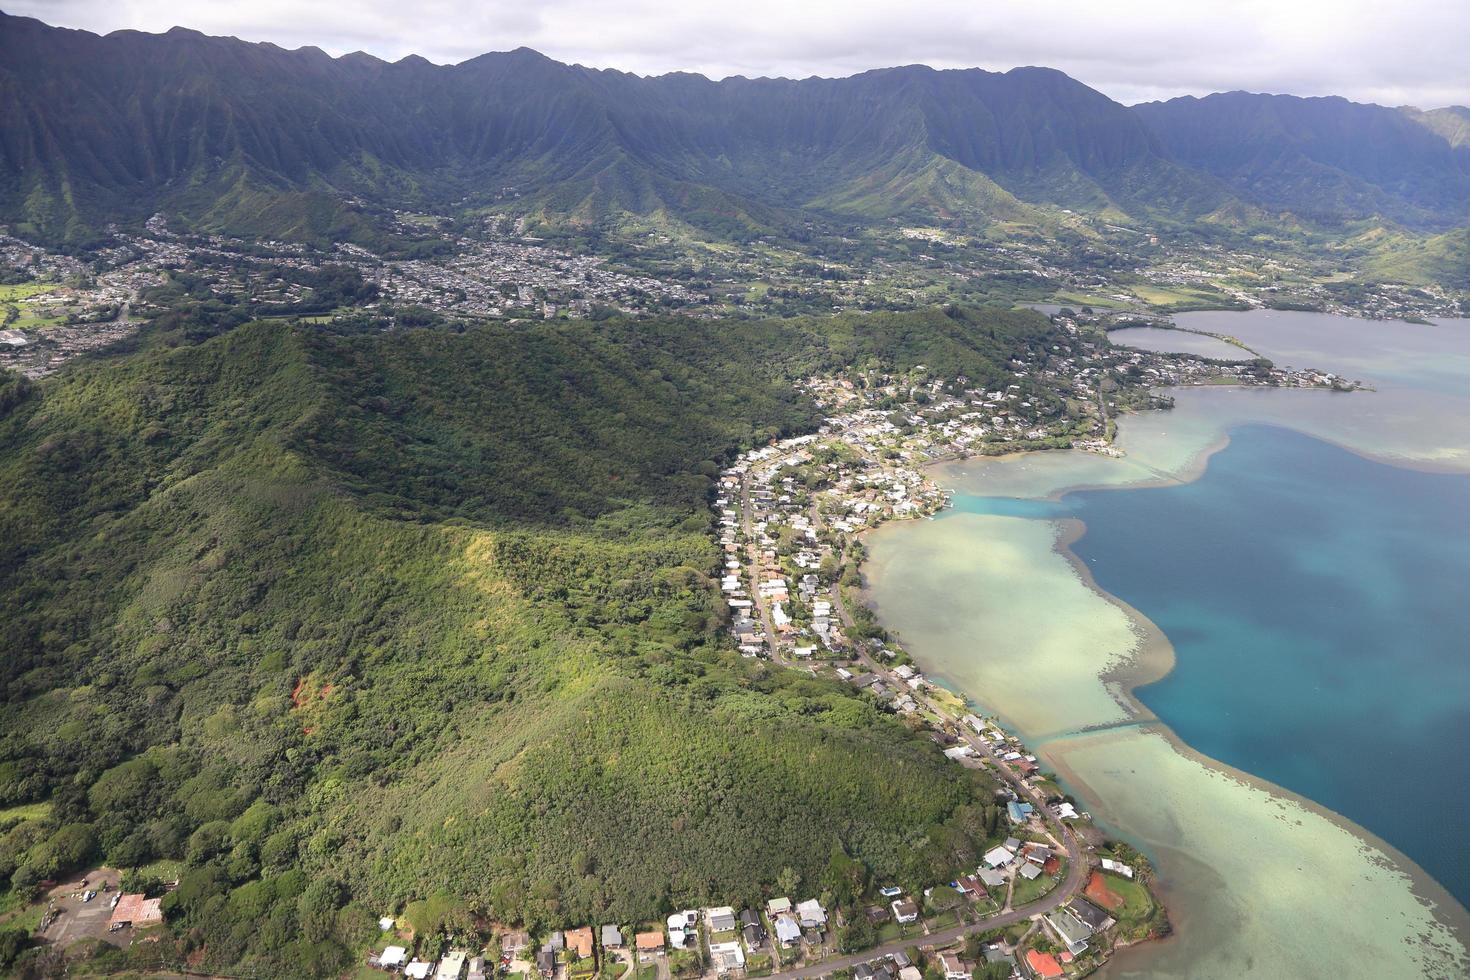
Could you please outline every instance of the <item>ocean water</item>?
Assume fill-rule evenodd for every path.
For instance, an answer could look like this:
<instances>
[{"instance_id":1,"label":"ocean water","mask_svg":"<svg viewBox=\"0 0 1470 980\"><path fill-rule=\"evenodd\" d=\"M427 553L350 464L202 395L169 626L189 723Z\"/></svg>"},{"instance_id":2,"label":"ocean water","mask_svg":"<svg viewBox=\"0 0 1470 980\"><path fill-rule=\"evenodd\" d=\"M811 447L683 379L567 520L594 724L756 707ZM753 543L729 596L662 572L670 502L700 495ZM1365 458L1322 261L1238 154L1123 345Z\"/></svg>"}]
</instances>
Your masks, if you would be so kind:
<instances>
[{"instance_id":1,"label":"ocean water","mask_svg":"<svg viewBox=\"0 0 1470 980\"><path fill-rule=\"evenodd\" d=\"M1229 360L1245 360L1255 356L1249 351L1211 336L1193 332L1152 327L1129 327L1109 332L1109 339L1114 345L1161 352L1188 353L1210 358Z\"/></svg>"},{"instance_id":2,"label":"ocean water","mask_svg":"<svg viewBox=\"0 0 1470 980\"><path fill-rule=\"evenodd\" d=\"M1231 431L1229 444L1193 482L1158 487L1069 493L1058 504L973 497L964 506L976 512L1081 519L1087 533L1071 546L1100 587L1146 615L1171 641L1177 662L1168 676L1133 693L1186 743L1205 755L1299 793L1377 834L1419 863L1463 903L1470 900L1470 699L1470 475L1422 472L1379 463L1284 428L1249 425Z\"/></svg>"},{"instance_id":3,"label":"ocean water","mask_svg":"<svg viewBox=\"0 0 1470 980\"><path fill-rule=\"evenodd\" d=\"M898 633L919 662L1021 733L1108 831L1130 839L1154 859L1178 934L1115 957L1107 976L1149 978L1470 976L1470 915L1466 911L1470 765L1459 754L1470 742L1470 589L1470 323L1384 324L1314 314L1260 313L1181 315L1180 325L1236 337L1280 363L1329 370L1372 383L1376 391L1352 393L1207 387L1175 389L1176 410L1127 417L1119 428L1124 460L1070 452L960 462L935 469L936 479L956 490L956 508L934 521L890 525L872 536L867 591L883 622Z\"/></svg>"}]
</instances>

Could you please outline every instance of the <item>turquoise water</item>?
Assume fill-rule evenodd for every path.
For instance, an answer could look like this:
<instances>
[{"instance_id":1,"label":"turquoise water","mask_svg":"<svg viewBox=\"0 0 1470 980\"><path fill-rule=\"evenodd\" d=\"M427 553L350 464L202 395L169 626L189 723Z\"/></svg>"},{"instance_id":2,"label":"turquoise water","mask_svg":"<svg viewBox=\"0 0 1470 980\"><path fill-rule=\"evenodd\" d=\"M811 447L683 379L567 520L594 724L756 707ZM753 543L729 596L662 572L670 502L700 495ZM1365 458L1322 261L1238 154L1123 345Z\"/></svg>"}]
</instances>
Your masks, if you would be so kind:
<instances>
[{"instance_id":1,"label":"turquoise water","mask_svg":"<svg viewBox=\"0 0 1470 980\"><path fill-rule=\"evenodd\" d=\"M1149 617L1171 641L1178 659L1172 673L1134 693L1188 744L1206 755L1295 791L1353 820L1404 851L1465 904L1470 901L1470 639L1470 475L1422 472L1378 463L1285 428L1249 424L1231 429L1229 446L1213 457L1198 481L1159 487L1071 492L1056 502L959 495L957 510L1026 518L1080 517L1087 532L1072 548L1103 588Z\"/></svg>"}]
</instances>

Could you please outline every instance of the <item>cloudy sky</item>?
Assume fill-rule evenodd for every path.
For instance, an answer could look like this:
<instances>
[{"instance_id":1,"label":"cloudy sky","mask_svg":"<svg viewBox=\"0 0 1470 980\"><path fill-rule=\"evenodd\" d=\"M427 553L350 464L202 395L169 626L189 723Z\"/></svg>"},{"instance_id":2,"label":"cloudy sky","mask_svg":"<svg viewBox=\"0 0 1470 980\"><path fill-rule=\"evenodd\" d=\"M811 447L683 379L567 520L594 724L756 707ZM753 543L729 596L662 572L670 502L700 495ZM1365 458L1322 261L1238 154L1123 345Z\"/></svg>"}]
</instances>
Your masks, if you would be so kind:
<instances>
[{"instance_id":1,"label":"cloudy sky","mask_svg":"<svg viewBox=\"0 0 1470 980\"><path fill-rule=\"evenodd\" d=\"M103 33L125 27L157 32L178 25L291 47L313 44L335 55L361 49L390 60L415 52L439 63L454 63L486 51L531 46L559 60L650 74L684 69L711 75L841 75L897 64L1003 69L1019 65L1054 66L1124 102L1233 89L1314 95L1334 94L1392 105L1470 104L1470 0L926 0L733 0L724 3L705 0L311 0L0 0L4 10Z\"/></svg>"}]
</instances>

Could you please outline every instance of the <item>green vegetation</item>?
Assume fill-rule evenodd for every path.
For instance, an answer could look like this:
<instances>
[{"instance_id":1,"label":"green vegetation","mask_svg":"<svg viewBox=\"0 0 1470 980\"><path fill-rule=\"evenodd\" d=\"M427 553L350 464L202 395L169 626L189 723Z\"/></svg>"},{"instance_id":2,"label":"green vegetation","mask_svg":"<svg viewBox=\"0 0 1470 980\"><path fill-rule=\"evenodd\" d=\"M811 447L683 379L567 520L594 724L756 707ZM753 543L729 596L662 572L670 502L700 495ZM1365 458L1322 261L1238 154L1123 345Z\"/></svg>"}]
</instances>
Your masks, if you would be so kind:
<instances>
[{"instance_id":1,"label":"green vegetation","mask_svg":"<svg viewBox=\"0 0 1470 980\"><path fill-rule=\"evenodd\" d=\"M421 938L473 933L486 916L536 927L645 919L683 904L754 903L787 869L851 902L873 875L919 887L974 863L998 818L987 777L951 766L933 745L843 686L741 659L725 639L709 500L719 462L744 447L811 425L816 413L789 381L841 364L965 374L979 384L999 383L1010 355L1052 342L1051 325L1035 314L939 311L775 322L613 321L334 335L278 322L249 324L194 346L156 347L29 384L0 383L0 591L6 610L0 806L30 808L0 838L0 871L18 893L97 859L127 868L180 868L181 885L164 899L172 941L107 954L110 969L204 968L244 975L333 974L377 938L376 917L399 910Z\"/></svg>"}]
</instances>

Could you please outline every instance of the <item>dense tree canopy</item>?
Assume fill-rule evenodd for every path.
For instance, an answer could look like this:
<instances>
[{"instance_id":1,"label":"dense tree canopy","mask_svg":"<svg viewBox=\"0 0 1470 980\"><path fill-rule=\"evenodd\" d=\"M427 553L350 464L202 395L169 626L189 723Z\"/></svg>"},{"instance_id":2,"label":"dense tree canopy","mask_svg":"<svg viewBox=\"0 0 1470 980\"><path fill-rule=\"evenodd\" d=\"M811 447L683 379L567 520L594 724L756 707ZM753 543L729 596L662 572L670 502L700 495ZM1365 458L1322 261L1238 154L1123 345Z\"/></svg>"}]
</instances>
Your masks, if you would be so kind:
<instances>
[{"instance_id":1,"label":"dense tree canopy","mask_svg":"<svg viewBox=\"0 0 1470 980\"><path fill-rule=\"evenodd\" d=\"M184 862L183 881L164 901L171 928L211 966L268 975L329 973L371 933L375 916L404 909L438 926L479 914L541 926L648 917L676 903L753 901L786 874L847 896L874 876L926 883L973 859L997 819L989 786L851 689L739 658L724 639L708 501L719 463L739 449L812 424L816 414L789 381L846 364L955 373L996 384L1010 355L1050 339L1041 316L937 312L785 322L579 322L337 337L279 323L252 323L196 346L136 353L27 386L9 382L0 428L0 632L6 699L0 711L0 808L0 845L0 872L18 890L100 860L131 870L163 857ZM167 958L170 944L133 954Z\"/></svg>"}]
</instances>

